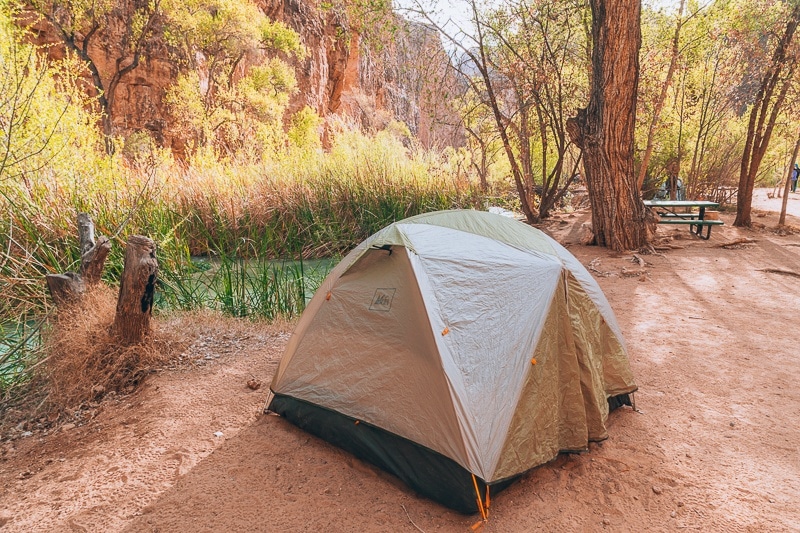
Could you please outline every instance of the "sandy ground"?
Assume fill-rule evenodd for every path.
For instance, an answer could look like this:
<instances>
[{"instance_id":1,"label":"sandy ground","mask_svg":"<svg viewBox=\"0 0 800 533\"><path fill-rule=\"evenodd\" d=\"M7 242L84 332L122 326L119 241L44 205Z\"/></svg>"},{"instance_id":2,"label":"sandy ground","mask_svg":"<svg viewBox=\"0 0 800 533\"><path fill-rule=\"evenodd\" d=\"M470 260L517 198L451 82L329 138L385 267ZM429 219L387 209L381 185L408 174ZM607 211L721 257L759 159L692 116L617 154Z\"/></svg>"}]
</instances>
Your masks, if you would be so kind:
<instances>
[{"instance_id":1,"label":"sandy ground","mask_svg":"<svg viewBox=\"0 0 800 533\"><path fill-rule=\"evenodd\" d=\"M800 531L800 388L797 327L800 322L800 278L779 271L800 272L800 235L776 233L777 215L773 213L754 218L765 227L742 231L732 227L732 214L722 214L727 225L715 228L709 242L693 238L686 229L659 229L677 247L658 255L643 255L645 269L632 262L632 256L571 243L589 213L581 212L552 221L547 227L594 273L612 305L626 337L637 382L636 411L626 407L611 414L608 441L592 445L587 453L566 455L535 469L495 499L484 532L563 531ZM0 530L5 531L282 531L297 532L470 531L478 516L463 516L414 494L398 480L301 431L276 416L260 416L269 382L289 335L286 330L232 321L185 321L167 327L182 328L195 340L177 365L161 370L132 395L111 398L83 412L81 418L44 432L26 427L6 428L0 444ZM800 228L800 196L790 197L790 224ZM778 210L781 204L758 191L755 208ZM719 245L746 237L757 242L725 249ZM265 384L256 391L246 385L253 378Z\"/></svg>"}]
</instances>

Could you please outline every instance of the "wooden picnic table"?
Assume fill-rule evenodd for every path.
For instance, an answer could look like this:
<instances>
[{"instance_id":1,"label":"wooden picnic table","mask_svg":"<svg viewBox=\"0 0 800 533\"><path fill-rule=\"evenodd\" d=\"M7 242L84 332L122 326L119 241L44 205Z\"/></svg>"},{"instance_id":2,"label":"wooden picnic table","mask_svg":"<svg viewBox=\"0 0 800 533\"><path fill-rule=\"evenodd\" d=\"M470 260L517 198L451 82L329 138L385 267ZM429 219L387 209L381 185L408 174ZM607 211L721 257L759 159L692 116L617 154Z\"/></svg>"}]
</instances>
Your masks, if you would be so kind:
<instances>
[{"instance_id":1,"label":"wooden picnic table","mask_svg":"<svg viewBox=\"0 0 800 533\"><path fill-rule=\"evenodd\" d=\"M659 224L678 224L689 225L689 231L706 240L710 239L711 227L715 225L722 225L724 221L718 220L708 220L704 217L706 208L718 207L720 203L716 202L703 200L645 200L644 205L655 210L659 217ZM698 212L691 212L692 208L698 208ZM702 228L706 228L706 233L704 237ZM685 211L677 211L682 208Z\"/></svg>"}]
</instances>

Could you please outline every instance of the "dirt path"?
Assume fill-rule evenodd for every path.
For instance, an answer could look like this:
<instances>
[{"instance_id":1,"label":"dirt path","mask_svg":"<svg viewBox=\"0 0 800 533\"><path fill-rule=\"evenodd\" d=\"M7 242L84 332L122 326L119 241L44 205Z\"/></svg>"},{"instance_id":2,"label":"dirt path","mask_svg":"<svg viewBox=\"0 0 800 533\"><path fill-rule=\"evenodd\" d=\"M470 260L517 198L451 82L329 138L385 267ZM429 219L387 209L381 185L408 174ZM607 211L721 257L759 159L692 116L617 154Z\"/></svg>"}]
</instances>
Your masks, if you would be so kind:
<instances>
[{"instance_id":1,"label":"dirt path","mask_svg":"<svg viewBox=\"0 0 800 533\"><path fill-rule=\"evenodd\" d=\"M800 359L798 355L800 312L800 279L776 271L800 272L800 235L781 236L770 230L778 222L775 214L757 218L766 229L741 231L730 226L732 215L723 214L726 225L714 229L710 242L692 238L684 227L660 232L681 237L670 242L683 248L641 257L648 263L643 271L628 255L617 255L594 247L568 246L584 265L590 265L615 310L629 346L631 362L640 390L635 396L639 412L624 408L612 414L608 440L579 455L564 455L530 473L495 499L486 532L561 531L799 531L800 457L796 450L800 435ZM303 432L274 416L257 416L264 403L267 384L289 335L279 329L231 321L187 321L178 326L197 337L181 365L153 376L139 392L91 409L77 427L65 426L50 434L21 437L22 427L2 435L0 453L0 531L359 531L468 531L478 518L460 515L415 495L396 479ZM588 219L587 213L552 221L551 231L568 236L570 227ZM728 250L717 245L747 236L757 242ZM754 207L778 209L780 200L763 197ZM800 202L792 196L789 211L800 217ZM265 385L254 392L245 384L255 377ZM790 223L800 228L800 218L790 218Z\"/></svg>"}]
</instances>

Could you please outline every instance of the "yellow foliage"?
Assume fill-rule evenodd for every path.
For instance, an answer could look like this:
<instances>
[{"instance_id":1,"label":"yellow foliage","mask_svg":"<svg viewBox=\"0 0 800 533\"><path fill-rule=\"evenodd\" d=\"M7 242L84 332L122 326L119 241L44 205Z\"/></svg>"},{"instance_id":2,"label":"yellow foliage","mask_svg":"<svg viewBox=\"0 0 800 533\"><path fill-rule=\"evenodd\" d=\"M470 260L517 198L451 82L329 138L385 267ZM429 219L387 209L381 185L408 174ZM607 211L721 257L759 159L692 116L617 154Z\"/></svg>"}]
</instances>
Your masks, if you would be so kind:
<instances>
[{"instance_id":1,"label":"yellow foliage","mask_svg":"<svg viewBox=\"0 0 800 533\"><path fill-rule=\"evenodd\" d=\"M95 127L100 116L92 111L92 98L87 98L79 84L80 64L69 55L61 62L47 63L38 53L35 46L23 43L25 29L17 28L12 21L13 13L4 5L0 5L0 182L13 178L29 179L45 167L54 172L74 173L92 169L97 162L94 156L102 140Z\"/></svg>"}]
</instances>

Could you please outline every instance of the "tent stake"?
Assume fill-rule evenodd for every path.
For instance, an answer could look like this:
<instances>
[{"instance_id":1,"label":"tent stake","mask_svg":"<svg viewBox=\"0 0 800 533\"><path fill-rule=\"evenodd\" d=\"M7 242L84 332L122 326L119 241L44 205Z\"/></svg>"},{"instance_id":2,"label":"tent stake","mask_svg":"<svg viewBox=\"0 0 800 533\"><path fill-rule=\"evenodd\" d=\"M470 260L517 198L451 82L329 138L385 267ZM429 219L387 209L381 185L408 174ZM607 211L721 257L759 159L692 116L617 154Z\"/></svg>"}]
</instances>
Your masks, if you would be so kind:
<instances>
[{"instance_id":1,"label":"tent stake","mask_svg":"<svg viewBox=\"0 0 800 533\"><path fill-rule=\"evenodd\" d=\"M480 492L477 482L476 476L472 473L472 478L475 490L476 490L477 499L478 507L482 516L484 522L488 520L487 514L485 509L483 503Z\"/></svg>"}]
</instances>

